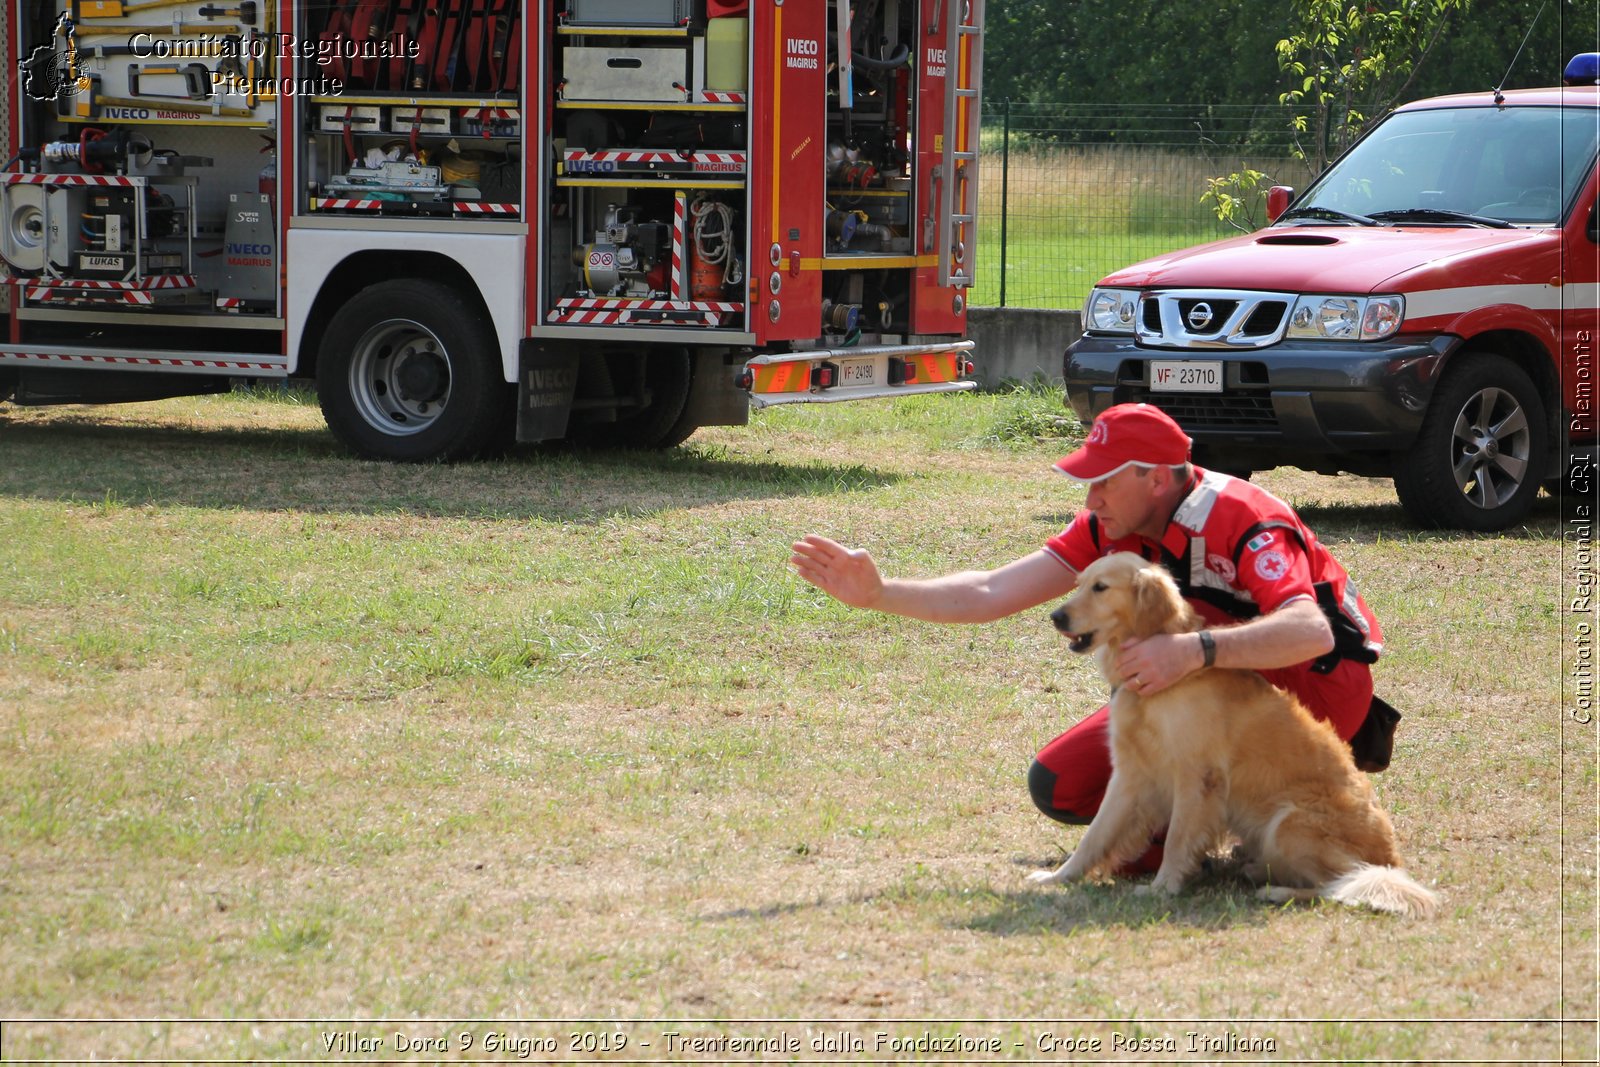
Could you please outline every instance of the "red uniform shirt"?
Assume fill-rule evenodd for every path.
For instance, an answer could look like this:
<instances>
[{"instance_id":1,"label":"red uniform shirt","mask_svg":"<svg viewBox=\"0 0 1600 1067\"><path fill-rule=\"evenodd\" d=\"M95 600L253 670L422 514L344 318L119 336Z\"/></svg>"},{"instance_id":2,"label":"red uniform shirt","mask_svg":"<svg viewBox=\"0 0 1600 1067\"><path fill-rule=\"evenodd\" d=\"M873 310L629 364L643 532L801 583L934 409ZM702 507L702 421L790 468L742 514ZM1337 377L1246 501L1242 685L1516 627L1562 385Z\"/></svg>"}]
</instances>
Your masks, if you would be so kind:
<instances>
[{"instance_id":1,"label":"red uniform shirt","mask_svg":"<svg viewBox=\"0 0 1600 1067\"><path fill-rule=\"evenodd\" d=\"M1167 567L1188 601L1209 625L1226 624L1268 613L1302 597L1320 605L1335 634L1335 651L1312 662L1258 671L1266 680L1294 694L1315 717L1329 722L1340 738L1349 741L1365 720L1374 695L1370 665L1381 649L1381 629L1344 571L1287 504L1249 482L1195 468L1195 475L1159 542L1133 535L1112 541L1102 537L1092 512L1082 510L1063 533L1047 541L1046 550L1074 572L1115 551L1131 551ZM1066 821L1088 821L1099 808L1111 771L1108 735L1109 709L1103 707L1051 742L1039 753L1029 786L1042 810Z\"/></svg>"},{"instance_id":2,"label":"red uniform shirt","mask_svg":"<svg viewBox=\"0 0 1600 1067\"><path fill-rule=\"evenodd\" d=\"M1047 541L1046 550L1074 571L1081 571L1096 559L1120 551L1130 551L1167 566L1188 601L1209 625L1226 624L1268 613L1295 599L1308 598L1319 603L1334 629L1336 650L1309 668L1323 674L1345 658L1371 663L1382 648L1382 634L1377 620L1356 591L1347 573L1319 542L1290 506L1258 486L1226 475L1194 468L1195 476L1159 544L1137 535L1105 541L1091 512L1081 510L1065 531Z\"/></svg>"}]
</instances>

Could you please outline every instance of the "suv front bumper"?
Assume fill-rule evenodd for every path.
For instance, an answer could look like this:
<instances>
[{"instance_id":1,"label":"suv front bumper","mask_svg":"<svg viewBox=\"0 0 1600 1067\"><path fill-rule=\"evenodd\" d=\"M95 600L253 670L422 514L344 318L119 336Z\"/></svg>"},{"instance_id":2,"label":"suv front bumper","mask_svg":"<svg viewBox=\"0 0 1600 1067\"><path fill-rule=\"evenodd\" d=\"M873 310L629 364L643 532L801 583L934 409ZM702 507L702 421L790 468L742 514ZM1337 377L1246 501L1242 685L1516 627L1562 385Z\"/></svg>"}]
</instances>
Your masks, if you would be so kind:
<instances>
[{"instance_id":1,"label":"suv front bumper","mask_svg":"<svg viewBox=\"0 0 1600 1067\"><path fill-rule=\"evenodd\" d=\"M1262 349L1160 349L1140 347L1132 338L1085 334L1065 351L1063 371L1069 403L1086 425L1105 409L1117 403L1147 402L1166 410L1195 442L1202 463L1225 468L1267 469L1284 464L1328 472L1384 473L1390 454L1414 445L1442 363L1459 338L1443 335L1382 343L1284 342ZM1152 391L1149 364L1157 360L1222 361L1222 393Z\"/></svg>"}]
</instances>

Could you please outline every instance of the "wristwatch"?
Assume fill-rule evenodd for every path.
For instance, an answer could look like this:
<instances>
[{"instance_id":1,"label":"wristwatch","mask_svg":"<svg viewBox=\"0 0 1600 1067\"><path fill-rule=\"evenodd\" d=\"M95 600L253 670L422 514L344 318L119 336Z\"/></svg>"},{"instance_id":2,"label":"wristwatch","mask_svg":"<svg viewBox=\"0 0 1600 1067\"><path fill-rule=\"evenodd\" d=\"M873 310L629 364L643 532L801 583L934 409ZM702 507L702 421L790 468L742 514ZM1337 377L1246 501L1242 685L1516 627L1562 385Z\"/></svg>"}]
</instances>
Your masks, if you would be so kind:
<instances>
[{"instance_id":1,"label":"wristwatch","mask_svg":"<svg viewBox=\"0 0 1600 1067\"><path fill-rule=\"evenodd\" d=\"M1216 646L1214 636L1205 630L1201 630L1198 634L1203 652L1204 660L1203 666L1209 668L1215 666L1216 652Z\"/></svg>"}]
</instances>

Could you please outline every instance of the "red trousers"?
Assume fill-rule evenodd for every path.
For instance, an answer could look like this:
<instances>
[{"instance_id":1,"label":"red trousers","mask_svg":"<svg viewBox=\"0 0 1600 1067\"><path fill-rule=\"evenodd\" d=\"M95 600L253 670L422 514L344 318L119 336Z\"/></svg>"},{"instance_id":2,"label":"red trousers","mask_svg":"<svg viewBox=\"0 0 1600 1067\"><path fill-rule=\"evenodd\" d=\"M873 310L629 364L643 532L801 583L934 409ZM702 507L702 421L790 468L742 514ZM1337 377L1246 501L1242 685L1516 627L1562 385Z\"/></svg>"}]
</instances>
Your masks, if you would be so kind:
<instances>
[{"instance_id":1,"label":"red trousers","mask_svg":"<svg viewBox=\"0 0 1600 1067\"><path fill-rule=\"evenodd\" d=\"M1028 788L1035 803L1048 817L1067 824L1087 825L1098 811L1112 772L1108 735L1109 706L1103 706L1048 743L1037 755L1028 775ZM1362 725L1374 694L1370 666L1345 659L1329 674L1315 674L1304 666L1259 672L1270 682L1295 695L1315 717L1332 723L1342 740L1348 740ZM1130 866L1130 873L1152 872L1159 867L1161 852L1159 834L1150 851Z\"/></svg>"}]
</instances>

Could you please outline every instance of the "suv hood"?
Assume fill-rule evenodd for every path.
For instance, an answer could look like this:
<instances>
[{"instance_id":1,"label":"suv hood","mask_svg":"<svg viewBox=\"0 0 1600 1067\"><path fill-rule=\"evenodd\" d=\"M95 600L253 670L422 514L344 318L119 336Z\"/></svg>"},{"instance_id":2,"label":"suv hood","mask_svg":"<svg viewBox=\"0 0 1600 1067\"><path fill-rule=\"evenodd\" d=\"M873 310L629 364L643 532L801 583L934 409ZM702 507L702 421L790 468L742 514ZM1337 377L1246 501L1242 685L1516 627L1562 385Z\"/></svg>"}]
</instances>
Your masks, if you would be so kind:
<instances>
[{"instance_id":1,"label":"suv hood","mask_svg":"<svg viewBox=\"0 0 1600 1067\"><path fill-rule=\"evenodd\" d=\"M1143 288L1201 288L1361 294L1380 291L1405 292L1408 284L1427 276L1429 287L1451 282L1453 270L1473 263L1472 280L1483 278L1482 258L1505 259L1500 277L1506 281L1548 281L1549 267L1537 253L1541 246L1559 250L1560 229L1490 229L1406 225L1377 227L1295 225L1275 227L1145 260L1107 276L1101 286Z\"/></svg>"}]
</instances>

